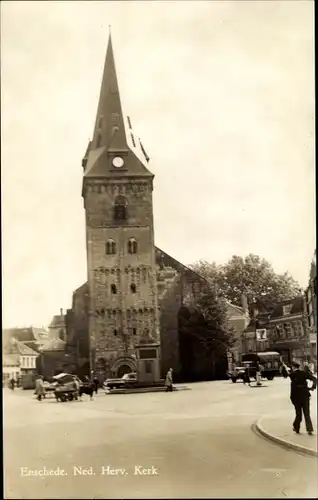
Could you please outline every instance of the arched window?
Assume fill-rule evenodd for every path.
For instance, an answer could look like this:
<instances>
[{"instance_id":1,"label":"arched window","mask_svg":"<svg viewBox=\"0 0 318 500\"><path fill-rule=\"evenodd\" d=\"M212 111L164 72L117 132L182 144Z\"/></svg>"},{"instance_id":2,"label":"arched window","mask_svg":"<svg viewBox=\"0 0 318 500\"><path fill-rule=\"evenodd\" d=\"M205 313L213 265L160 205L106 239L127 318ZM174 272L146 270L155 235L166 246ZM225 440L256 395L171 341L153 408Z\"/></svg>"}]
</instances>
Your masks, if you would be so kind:
<instances>
[{"instance_id":1,"label":"arched window","mask_svg":"<svg viewBox=\"0 0 318 500\"><path fill-rule=\"evenodd\" d=\"M115 329L113 330L114 336L117 336L117 332L118 334L117 329Z\"/></svg>"},{"instance_id":2,"label":"arched window","mask_svg":"<svg viewBox=\"0 0 318 500\"><path fill-rule=\"evenodd\" d=\"M111 293L113 294L117 294L117 288L115 284L112 284L111 287Z\"/></svg>"},{"instance_id":3,"label":"arched window","mask_svg":"<svg viewBox=\"0 0 318 500\"><path fill-rule=\"evenodd\" d=\"M114 216L115 220L123 220L127 219L127 201L125 197L121 195L120 195L115 198L114 207Z\"/></svg>"},{"instance_id":4,"label":"arched window","mask_svg":"<svg viewBox=\"0 0 318 500\"><path fill-rule=\"evenodd\" d=\"M116 243L113 239L109 239L106 243L106 253L107 255L111 255L116 253Z\"/></svg>"},{"instance_id":5,"label":"arched window","mask_svg":"<svg viewBox=\"0 0 318 500\"><path fill-rule=\"evenodd\" d=\"M130 286L131 293L136 293L136 284L132 283Z\"/></svg>"},{"instance_id":6,"label":"arched window","mask_svg":"<svg viewBox=\"0 0 318 500\"><path fill-rule=\"evenodd\" d=\"M128 253L133 254L137 253L137 240L136 242L135 238L130 238L128 241Z\"/></svg>"}]
</instances>

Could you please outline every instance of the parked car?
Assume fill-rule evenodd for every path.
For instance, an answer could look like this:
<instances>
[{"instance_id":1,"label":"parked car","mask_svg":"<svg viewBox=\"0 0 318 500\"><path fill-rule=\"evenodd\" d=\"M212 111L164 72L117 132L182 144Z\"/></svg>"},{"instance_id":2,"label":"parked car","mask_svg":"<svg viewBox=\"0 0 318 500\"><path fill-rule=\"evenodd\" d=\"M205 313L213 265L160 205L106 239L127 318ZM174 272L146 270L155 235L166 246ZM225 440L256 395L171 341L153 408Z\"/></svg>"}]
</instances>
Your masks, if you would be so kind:
<instances>
[{"instance_id":1,"label":"parked car","mask_svg":"<svg viewBox=\"0 0 318 500\"><path fill-rule=\"evenodd\" d=\"M137 374L134 372L123 375L124 376L120 378L106 379L105 383L104 384L105 389L115 389L135 386L137 382Z\"/></svg>"}]
</instances>

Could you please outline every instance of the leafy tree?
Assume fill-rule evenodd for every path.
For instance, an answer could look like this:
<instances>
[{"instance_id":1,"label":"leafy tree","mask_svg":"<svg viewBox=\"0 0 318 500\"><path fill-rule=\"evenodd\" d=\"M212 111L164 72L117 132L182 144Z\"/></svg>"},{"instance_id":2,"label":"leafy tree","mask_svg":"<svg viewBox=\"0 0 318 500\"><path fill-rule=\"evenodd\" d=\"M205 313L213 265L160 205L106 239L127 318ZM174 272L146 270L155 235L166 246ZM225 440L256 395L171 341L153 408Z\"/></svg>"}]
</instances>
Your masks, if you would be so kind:
<instances>
[{"instance_id":1,"label":"leafy tree","mask_svg":"<svg viewBox=\"0 0 318 500\"><path fill-rule=\"evenodd\" d=\"M182 332L185 337L187 345L191 347L187 360L189 364L193 363L193 352L196 352L197 355L209 368L212 375L214 377L217 364L223 361L223 371L228 348L232 347L235 341L234 337L234 333L229 323L227 315L227 307L225 299L218 296L215 290L206 287L193 304L191 311L184 309L181 325Z\"/></svg>"},{"instance_id":2,"label":"leafy tree","mask_svg":"<svg viewBox=\"0 0 318 500\"><path fill-rule=\"evenodd\" d=\"M270 263L264 259L254 254L250 254L244 258L235 255L224 265L218 266L214 263L209 264L207 261L201 261L191 266L198 274L202 274L225 298L234 304L241 306L241 302L242 294L246 295L250 304L255 301L263 305L264 309L270 310L276 306L280 302L293 298L301 293L300 285L287 273L281 274L276 274Z\"/></svg>"},{"instance_id":3,"label":"leafy tree","mask_svg":"<svg viewBox=\"0 0 318 500\"><path fill-rule=\"evenodd\" d=\"M202 260L199 261L189 266L192 270L196 272L207 280L211 285L215 285L217 282L220 274L222 270L222 266L218 265L214 262L210 263L206 261Z\"/></svg>"}]
</instances>

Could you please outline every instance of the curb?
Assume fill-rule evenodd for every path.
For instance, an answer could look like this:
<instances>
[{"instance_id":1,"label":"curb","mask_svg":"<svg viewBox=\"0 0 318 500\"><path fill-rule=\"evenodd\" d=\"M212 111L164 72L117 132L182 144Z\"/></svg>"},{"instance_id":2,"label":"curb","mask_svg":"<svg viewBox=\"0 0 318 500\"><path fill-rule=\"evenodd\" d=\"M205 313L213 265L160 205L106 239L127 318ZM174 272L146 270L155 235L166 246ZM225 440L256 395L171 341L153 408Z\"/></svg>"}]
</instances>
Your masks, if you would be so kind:
<instances>
[{"instance_id":1,"label":"curb","mask_svg":"<svg viewBox=\"0 0 318 500\"><path fill-rule=\"evenodd\" d=\"M265 438L278 444L282 446L287 449L293 450L307 455L316 457L318 456L318 452L310 448L300 445L291 442L273 435L266 431L264 429L261 424L262 420L267 417L261 417L253 426L256 430L259 433Z\"/></svg>"},{"instance_id":2,"label":"curb","mask_svg":"<svg viewBox=\"0 0 318 500\"><path fill-rule=\"evenodd\" d=\"M115 394L136 394L140 393L159 392L163 392L167 391L165 386L160 386L158 387L139 388L123 389L113 389L110 391L105 393L108 395ZM174 387L172 392L186 390L190 390L190 388L186 386L181 386L179 387Z\"/></svg>"}]
</instances>

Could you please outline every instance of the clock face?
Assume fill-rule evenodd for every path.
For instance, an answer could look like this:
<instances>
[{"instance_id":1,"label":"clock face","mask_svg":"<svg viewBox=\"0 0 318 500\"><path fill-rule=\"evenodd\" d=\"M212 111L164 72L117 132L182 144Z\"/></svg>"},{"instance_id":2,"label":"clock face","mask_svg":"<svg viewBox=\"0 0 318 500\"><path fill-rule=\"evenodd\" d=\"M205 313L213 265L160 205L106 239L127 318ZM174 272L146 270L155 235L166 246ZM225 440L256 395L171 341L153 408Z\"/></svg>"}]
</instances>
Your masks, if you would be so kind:
<instances>
[{"instance_id":1,"label":"clock face","mask_svg":"<svg viewBox=\"0 0 318 500\"><path fill-rule=\"evenodd\" d=\"M115 157L114 159L113 157L112 163L114 167L119 168L123 166L124 164L124 160L120 157Z\"/></svg>"}]
</instances>

